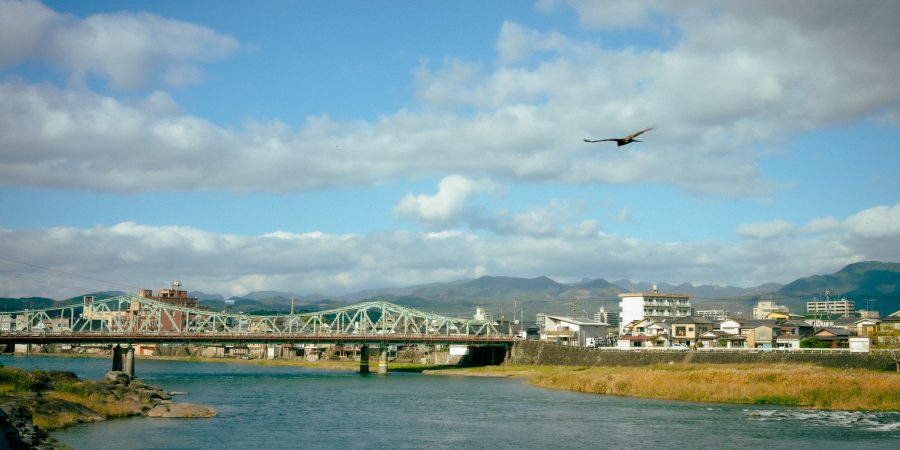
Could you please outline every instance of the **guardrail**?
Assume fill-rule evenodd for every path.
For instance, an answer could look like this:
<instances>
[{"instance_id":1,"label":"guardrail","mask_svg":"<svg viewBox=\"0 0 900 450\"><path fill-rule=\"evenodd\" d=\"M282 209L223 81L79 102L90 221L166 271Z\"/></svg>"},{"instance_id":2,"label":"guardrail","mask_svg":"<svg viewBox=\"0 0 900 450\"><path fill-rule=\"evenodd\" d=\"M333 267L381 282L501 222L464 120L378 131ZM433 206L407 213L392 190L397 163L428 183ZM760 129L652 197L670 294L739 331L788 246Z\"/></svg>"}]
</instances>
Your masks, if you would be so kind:
<instances>
[{"instance_id":1,"label":"guardrail","mask_svg":"<svg viewBox=\"0 0 900 450\"><path fill-rule=\"evenodd\" d=\"M658 352L684 353L689 352L718 353L808 353L816 354L841 353L866 353L889 352L893 351L889 349L871 349L867 351L854 351L848 348L839 348L835 349L829 348L698 348L693 350L685 349L679 349L668 347L638 347L626 349L615 347L595 347L590 350L610 352L645 352L649 353Z\"/></svg>"}]
</instances>

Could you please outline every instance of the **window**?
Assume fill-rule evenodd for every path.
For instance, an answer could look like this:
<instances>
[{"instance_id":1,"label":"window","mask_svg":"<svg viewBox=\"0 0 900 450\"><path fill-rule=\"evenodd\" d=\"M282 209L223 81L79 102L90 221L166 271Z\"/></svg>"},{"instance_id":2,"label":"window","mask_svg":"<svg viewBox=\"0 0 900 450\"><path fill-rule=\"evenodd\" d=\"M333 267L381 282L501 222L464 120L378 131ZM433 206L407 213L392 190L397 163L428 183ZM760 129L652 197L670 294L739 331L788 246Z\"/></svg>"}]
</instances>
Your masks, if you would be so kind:
<instances>
[{"instance_id":1,"label":"window","mask_svg":"<svg viewBox=\"0 0 900 450\"><path fill-rule=\"evenodd\" d=\"M686 336L686 331L684 326L676 326L675 329L675 336Z\"/></svg>"}]
</instances>

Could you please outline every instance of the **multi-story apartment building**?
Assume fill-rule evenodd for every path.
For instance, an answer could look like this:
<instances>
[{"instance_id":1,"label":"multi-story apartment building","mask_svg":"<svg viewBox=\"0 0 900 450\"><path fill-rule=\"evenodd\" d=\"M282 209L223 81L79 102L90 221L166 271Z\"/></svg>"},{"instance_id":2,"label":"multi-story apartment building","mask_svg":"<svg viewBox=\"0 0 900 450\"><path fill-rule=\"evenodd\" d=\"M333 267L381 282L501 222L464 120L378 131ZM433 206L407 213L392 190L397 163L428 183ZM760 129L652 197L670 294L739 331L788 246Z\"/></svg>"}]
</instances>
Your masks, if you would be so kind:
<instances>
[{"instance_id":1,"label":"multi-story apartment building","mask_svg":"<svg viewBox=\"0 0 900 450\"><path fill-rule=\"evenodd\" d=\"M789 308L783 305L778 305L770 298L761 298L753 309L752 314L754 320L763 320L768 318L769 314L776 312L785 313L785 314L789 313Z\"/></svg>"},{"instance_id":2,"label":"multi-story apartment building","mask_svg":"<svg viewBox=\"0 0 900 450\"><path fill-rule=\"evenodd\" d=\"M598 322L602 322L609 325L610 330L614 331L619 329L620 319L619 312L615 311L608 311L603 307L601 306L598 312L594 314L594 320Z\"/></svg>"},{"instance_id":3,"label":"multi-story apartment building","mask_svg":"<svg viewBox=\"0 0 900 450\"><path fill-rule=\"evenodd\" d=\"M620 334L623 326L635 320L639 320L645 317L673 317L673 318L690 316L692 311L689 299L689 295L660 293L655 285L652 292L632 293L622 293L618 294L620 301L619 305L621 310L620 321Z\"/></svg>"},{"instance_id":4,"label":"multi-story apartment building","mask_svg":"<svg viewBox=\"0 0 900 450\"><path fill-rule=\"evenodd\" d=\"M831 300L819 301L816 299L807 302L807 314L814 314L821 313L828 314L837 314L843 317L850 317L855 311L855 305L854 301L843 298L840 300Z\"/></svg>"},{"instance_id":5,"label":"multi-story apartment building","mask_svg":"<svg viewBox=\"0 0 900 450\"><path fill-rule=\"evenodd\" d=\"M696 316L705 318L716 321L725 321L728 317L728 310L699 310L695 312Z\"/></svg>"}]
</instances>

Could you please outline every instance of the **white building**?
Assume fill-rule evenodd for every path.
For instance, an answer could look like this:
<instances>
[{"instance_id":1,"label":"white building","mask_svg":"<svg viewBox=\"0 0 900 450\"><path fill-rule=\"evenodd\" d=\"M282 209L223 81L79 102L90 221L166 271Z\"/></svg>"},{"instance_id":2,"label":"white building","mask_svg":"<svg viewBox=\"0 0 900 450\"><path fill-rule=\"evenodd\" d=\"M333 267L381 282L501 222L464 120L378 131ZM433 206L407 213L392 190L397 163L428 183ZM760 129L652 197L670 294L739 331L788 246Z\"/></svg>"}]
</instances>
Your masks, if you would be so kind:
<instances>
[{"instance_id":1,"label":"white building","mask_svg":"<svg viewBox=\"0 0 900 450\"><path fill-rule=\"evenodd\" d=\"M691 315L691 307L688 294L670 294L660 293L655 285L653 291L648 293L619 293L621 311L620 322L620 335L624 324L650 316L657 317L685 317Z\"/></svg>"},{"instance_id":2,"label":"white building","mask_svg":"<svg viewBox=\"0 0 900 450\"><path fill-rule=\"evenodd\" d=\"M541 339L557 342L562 345L566 345L584 347L590 342L605 344L607 339L608 324L588 319L566 317L562 316L543 315L544 321L544 325L541 331Z\"/></svg>"},{"instance_id":3,"label":"white building","mask_svg":"<svg viewBox=\"0 0 900 450\"><path fill-rule=\"evenodd\" d=\"M757 303L752 312L754 320L762 320L767 319L770 313L774 312L789 313L789 309L783 305L778 305L771 299L760 299Z\"/></svg>"},{"instance_id":4,"label":"white building","mask_svg":"<svg viewBox=\"0 0 900 450\"><path fill-rule=\"evenodd\" d=\"M695 312L695 316L702 317L715 321L722 321L728 318L728 310L699 310Z\"/></svg>"},{"instance_id":5,"label":"white building","mask_svg":"<svg viewBox=\"0 0 900 450\"><path fill-rule=\"evenodd\" d=\"M855 302L842 297L842 300L834 300L818 301L817 299L807 302L807 312L810 314L820 313L841 315L843 317L850 317L855 311Z\"/></svg>"}]
</instances>

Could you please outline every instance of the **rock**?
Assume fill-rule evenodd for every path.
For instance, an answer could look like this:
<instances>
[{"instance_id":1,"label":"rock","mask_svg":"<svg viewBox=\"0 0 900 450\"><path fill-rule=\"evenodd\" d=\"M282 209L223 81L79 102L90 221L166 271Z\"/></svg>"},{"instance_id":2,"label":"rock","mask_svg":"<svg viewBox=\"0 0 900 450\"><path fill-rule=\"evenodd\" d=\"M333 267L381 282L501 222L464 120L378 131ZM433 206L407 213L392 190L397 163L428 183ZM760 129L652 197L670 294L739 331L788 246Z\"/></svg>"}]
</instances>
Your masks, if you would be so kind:
<instances>
[{"instance_id":1,"label":"rock","mask_svg":"<svg viewBox=\"0 0 900 450\"><path fill-rule=\"evenodd\" d=\"M47 433L34 425L32 421L32 416L26 407L18 406L4 405L0 410L0 431L4 434L0 438L7 446L3 448L22 449L39 449L41 450L58 448L57 442Z\"/></svg>"},{"instance_id":2,"label":"rock","mask_svg":"<svg viewBox=\"0 0 900 450\"><path fill-rule=\"evenodd\" d=\"M117 384L128 385L131 381L131 376L121 371L110 371L105 374L104 381L108 383Z\"/></svg>"},{"instance_id":3,"label":"rock","mask_svg":"<svg viewBox=\"0 0 900 450\"><path fill-rule=\"evenodd\" d=\"M161 403L146 413L147 417L180 418L203 418L214 417L217 415L216 411L208 407L186 403Z\"/></svg>"}]
</instances>

